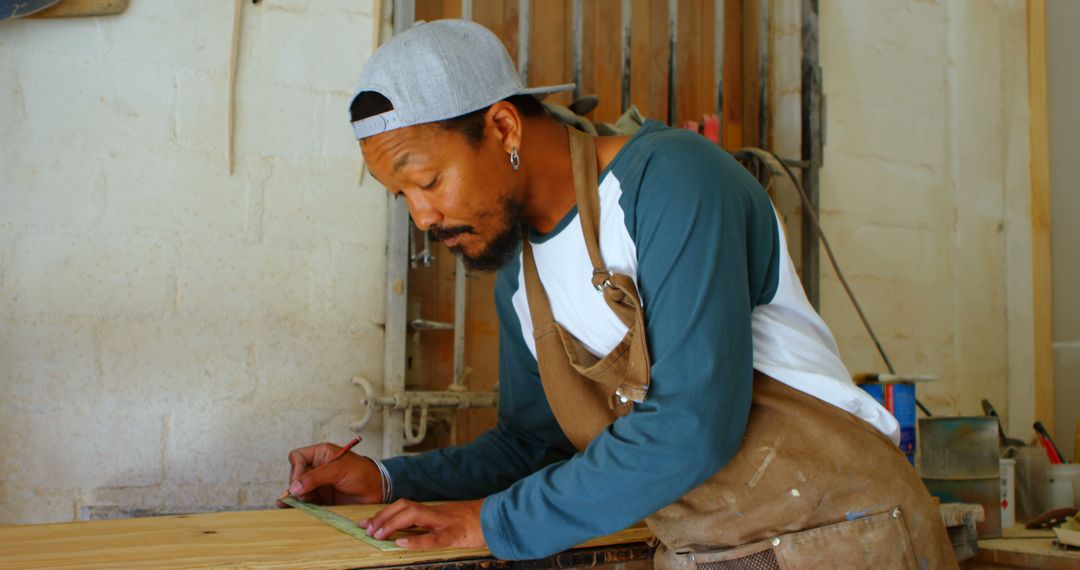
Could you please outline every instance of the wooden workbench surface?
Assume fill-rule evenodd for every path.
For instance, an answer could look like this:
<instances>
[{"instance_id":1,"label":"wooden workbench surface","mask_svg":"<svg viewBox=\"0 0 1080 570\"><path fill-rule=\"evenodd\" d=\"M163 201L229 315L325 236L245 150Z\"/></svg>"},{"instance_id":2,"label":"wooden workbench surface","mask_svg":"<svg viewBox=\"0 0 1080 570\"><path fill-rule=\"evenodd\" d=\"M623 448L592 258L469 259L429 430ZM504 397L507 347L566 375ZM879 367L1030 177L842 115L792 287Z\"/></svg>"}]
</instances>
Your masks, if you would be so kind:
<instances>
[{"instance_id":1,"label":"wooden workbench surface","mask_svg":"<svg viewBox=\"0 0 1080 570\"><path fill-rule=\"evenodd\" d=\"M381 552L294 509L283 509L53 524L0 526L0 569L27 569L98 568L103 569L156 568L266 568L343 569L429 563L491 556L487 549L446 549L423 551ZM584 547L643 542L651 536L647 528L636 527L590 541ZM331 506L333 511L354 520L369 517L380 506Z\"/></svg>"}]
</instances>

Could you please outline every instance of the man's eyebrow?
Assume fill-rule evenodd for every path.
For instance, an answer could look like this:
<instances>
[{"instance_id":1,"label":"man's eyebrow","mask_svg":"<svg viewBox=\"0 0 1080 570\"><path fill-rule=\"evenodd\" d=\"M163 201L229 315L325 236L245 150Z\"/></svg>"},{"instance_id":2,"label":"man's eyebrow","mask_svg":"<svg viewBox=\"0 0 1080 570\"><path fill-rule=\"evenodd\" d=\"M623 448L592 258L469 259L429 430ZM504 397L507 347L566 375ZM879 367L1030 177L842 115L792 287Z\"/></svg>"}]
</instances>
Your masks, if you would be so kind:
<instances>
[{"instance_id":1,"label":"man's eyebrow","mask_svg":"<svg viewBox=\"0 0 1080 570\"><path fill-rule=\"evenodd\" d=\"M403 167L412 162L410 153L406 153L397 159L396 159L393 165L393 173L395 174L399 172Z\"/></svg>"}]
</instances>

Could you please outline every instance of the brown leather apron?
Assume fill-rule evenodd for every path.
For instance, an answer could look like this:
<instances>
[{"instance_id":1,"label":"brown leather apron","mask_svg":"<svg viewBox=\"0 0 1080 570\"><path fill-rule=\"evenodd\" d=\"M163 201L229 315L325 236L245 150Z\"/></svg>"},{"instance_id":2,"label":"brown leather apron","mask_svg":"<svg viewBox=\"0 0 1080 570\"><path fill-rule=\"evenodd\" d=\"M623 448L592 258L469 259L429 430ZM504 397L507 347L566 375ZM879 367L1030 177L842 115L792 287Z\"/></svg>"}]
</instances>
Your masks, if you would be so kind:
<instances>
[{"instance_id":1,"label":"brown leather apron","mask_svg":"<svg viewBox=\"0 0 1080 570\"><path fill-rule=\"evenodd\" d=\"M755 371L751 409L743 440L733 460L704 483L645 520L661 543L655 562L658 567L787 569L792 568L957 568L936 503L898 448L870 424L840 409ZM562 430L579 450L648 394L650 368L643 311L633 279L606 270L598 245L599 205L595 143L591 136L568 128L578 210L586 246L594 268L593 284L629 330L620 344L604 358L598 358L554 320L527 238L523 245L523 266L527 297L534 327L538 364L545 395Z\"/></svg>"}]
</instances>

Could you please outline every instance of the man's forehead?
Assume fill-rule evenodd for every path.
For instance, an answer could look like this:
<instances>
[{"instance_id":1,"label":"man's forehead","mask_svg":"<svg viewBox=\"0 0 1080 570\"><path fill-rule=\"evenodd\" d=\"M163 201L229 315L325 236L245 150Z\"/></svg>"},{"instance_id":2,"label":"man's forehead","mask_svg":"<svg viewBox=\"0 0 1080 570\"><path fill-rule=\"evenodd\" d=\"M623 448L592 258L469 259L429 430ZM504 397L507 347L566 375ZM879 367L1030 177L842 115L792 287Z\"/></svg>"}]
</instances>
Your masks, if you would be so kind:
<instances>
[{"instance_id":1,"label":"man's forehead","mask_svg":"<svg viewBox=\"0 0 1080 570\"><path fill-rule=\"evenodd\" d=\"M407 166L422 165L430 162L431 152L438 148L442 141L433 140L435 133L421 125L390 131L361 140L360 146L367 159L382 162L388 161L391 172L395 174Z\"/></svg>"}]
</instances>

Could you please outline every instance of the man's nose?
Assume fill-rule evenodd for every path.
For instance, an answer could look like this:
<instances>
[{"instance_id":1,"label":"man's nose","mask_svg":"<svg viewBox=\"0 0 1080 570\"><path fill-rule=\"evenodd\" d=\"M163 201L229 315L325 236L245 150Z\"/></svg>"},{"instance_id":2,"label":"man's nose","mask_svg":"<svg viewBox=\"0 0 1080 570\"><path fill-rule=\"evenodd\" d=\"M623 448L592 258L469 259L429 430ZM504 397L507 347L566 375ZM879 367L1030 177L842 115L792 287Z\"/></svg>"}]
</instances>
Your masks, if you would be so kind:
<instances>
[{"instance_id":1,"label":"man's nose","mask_svg":"<svg viewBox=\"0 0 1080 570\"><path fill-rule=\"evenodd\" d=\"M441 222L443 218L440 212L427 200L422 196L406 197L411 217L415 225L421 230L427 232L431 226Z\"/></svg>"}]
</instances>

